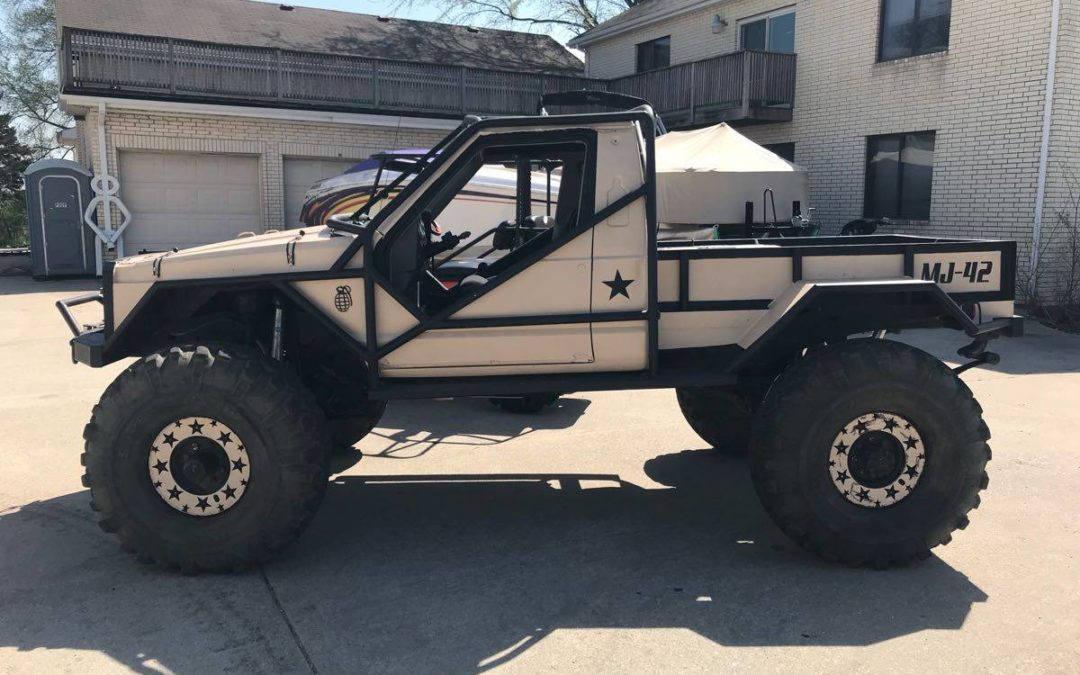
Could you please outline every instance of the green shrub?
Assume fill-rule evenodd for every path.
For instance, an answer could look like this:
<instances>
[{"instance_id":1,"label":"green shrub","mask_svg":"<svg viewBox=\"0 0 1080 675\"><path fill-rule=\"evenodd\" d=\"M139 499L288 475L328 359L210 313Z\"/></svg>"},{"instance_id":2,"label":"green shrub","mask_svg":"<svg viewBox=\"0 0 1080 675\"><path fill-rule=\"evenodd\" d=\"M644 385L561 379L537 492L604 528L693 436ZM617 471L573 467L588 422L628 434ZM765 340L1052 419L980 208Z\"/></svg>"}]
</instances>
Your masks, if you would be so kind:
<instances>
[{"instance_id":1,"label":"green shrub","mask_svg":"<svg viewBox=\"0 0 1080 675\"><path fill-rule=\"evenodd\" d=\"M28 246L28 223L24 202L18 199L7 199L0 202L0 248L19 248Z\"/></svg>"}]
</instances>

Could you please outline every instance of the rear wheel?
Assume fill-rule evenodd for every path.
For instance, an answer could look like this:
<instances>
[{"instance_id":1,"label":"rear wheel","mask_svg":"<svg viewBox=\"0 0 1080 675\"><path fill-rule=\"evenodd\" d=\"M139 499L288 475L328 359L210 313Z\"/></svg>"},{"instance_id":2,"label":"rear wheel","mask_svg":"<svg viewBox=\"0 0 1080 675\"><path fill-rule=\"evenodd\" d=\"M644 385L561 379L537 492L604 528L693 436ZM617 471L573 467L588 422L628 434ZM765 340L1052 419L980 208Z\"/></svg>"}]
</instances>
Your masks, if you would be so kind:
<instances>
[{"instance_id":1,"label":"rear wheel","mask_svg":"<svg viewBox=\"0 0 1080 675\"><path fill-rule=\"evenodd\" d=\"M689 426L709 445L721 452L735 456L743 456L747 454L754 415L754 407L747 395L732 389L716 387L677 388L676 393L679 406Z\"/></svg>"},{"instance_id":2,"label":"rear wheel","mask_svg":"<svg viewBox=\"0 0 1080 675\"><path fill-rule=\"evenodd\" d=\"M984 469L990 457L989 434L978 405L967 386L938 359L904 344L880 340L853 340L832 345L794 365L773 384L757 416L752 441L752 475L756 491L775 522L800 545L824 557L854 565L891 566L928 556L931 548L951 541L951 533L968 525L968 512L979 505L979 493L989 482Z\"/></svg>"},{"instance_id":3,"label":"rear wheel","mask_svg":"<svg viewBox=\"0 0 1080 675\"><path fill-rule=\"evenodd\" d=\"M236 570L267 558L295 539L313 516L326 488L329 439L323 414L307 389L277 362L246 348L199 346L155 353L130 366L107 388L85 429L84 482L90 489L92 507L99 512L101 528L118 534L124 548L146 562L155 562L187 572Z\"/></svg>"}]
</instances>

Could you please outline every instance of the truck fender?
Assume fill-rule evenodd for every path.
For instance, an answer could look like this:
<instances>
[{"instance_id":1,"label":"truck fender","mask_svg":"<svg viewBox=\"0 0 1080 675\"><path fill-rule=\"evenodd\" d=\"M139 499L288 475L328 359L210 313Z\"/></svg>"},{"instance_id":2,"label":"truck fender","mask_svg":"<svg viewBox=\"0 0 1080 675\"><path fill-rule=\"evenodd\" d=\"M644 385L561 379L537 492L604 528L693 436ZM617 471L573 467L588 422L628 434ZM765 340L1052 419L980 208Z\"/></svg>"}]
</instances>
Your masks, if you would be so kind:
<instances>
[{"instance_id":1,"label":"truck fender","mask_svg":"<svg viewBox=\"0 0 1080 675\"><path fill-rule=\"evenodd\" d=\"M907 328L943 327L961 330L974 337L1018 333L1022 324L1016 317L1007 317L978 324L940 287L932 281L904 278L874 280L800 281L773 301L765 314L747 330L737 345L743 350L730 367L731 372L766 370L796 350L824 342L844 339L851 335L881 330L899 330Z\"/></svg>"}]
</instances>

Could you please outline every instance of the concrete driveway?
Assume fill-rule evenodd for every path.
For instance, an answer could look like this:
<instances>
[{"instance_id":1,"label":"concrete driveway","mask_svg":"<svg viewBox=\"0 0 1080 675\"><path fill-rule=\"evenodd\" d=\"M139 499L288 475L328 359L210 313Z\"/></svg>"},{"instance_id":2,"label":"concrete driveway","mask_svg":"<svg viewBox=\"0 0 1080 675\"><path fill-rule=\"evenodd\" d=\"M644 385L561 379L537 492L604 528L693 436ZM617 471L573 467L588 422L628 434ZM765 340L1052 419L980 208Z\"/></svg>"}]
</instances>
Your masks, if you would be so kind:
<instances>
[{"instance_id":1,"label":"concrete driveway","mask_svg":"<svg viewBox=\"0 0 1080 675\"><path fill-rule=\"evenodd\" d=\"M522 417L496 412L483 400L392 403L382 425L334 479L320 513L307 533L278 561L243 575L182 577L138 564L95 526L80 476L81 430L95 401L123 364L98 371L70 364L66 330L52 306L55 299L95 287L91 282L37 282L0 278L0 602L0 672L367 672L574 671L578 672L739 671L894 673L923 671L1078 672L1080 646L1080 339L1031 325L1027 338L996 343L1002 365L964 374L981 402L994 435L990 487L968 530L917 567L882 572L835 567L800 552L772 525L754 497L745 463L716 456L684 425L671 391L577 394L539 417ZM938 332L902 336L944 357L961 344L960 335Z\"/></svg>"}]
</instances>

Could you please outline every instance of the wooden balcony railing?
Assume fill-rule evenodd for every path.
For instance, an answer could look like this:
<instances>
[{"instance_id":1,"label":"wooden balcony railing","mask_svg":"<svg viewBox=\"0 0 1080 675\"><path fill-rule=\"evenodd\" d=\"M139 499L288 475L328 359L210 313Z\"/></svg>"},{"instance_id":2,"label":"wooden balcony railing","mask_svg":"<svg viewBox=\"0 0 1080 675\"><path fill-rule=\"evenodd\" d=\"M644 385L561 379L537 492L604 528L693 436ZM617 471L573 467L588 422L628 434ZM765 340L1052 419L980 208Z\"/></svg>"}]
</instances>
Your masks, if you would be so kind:
<instances>
[{"instance_id":1,"label":"wooden balcony railing","mask_svg":"<svg viewBox=\"0 0 1080 675\"><path fill-rule=\"evenodd\" d=\"M607 90L637 96L651 102L670 128L689 127L722 121L790 121L795 91L796 55L745 50L711 58L611 80L607 84Z\"/></svg>"},{"instance_id":2,"label":"wooden balcony railing","mask_svg":"<svg viewBox=\"0 0 1080 675\"><path fill-rule=\"evenodd\" d=\"M790 119L795 79L795 55L745 51L613 80L388 60L376 58L207 43L146 36L66 29L62 38L62 88L65 93L317 109L452 118L465 114L496 115L534 113L538 97L545 92L590 89L630 93L649 100L671 126L690 126L719 120Z\"/></svg>"}]
</instances>

